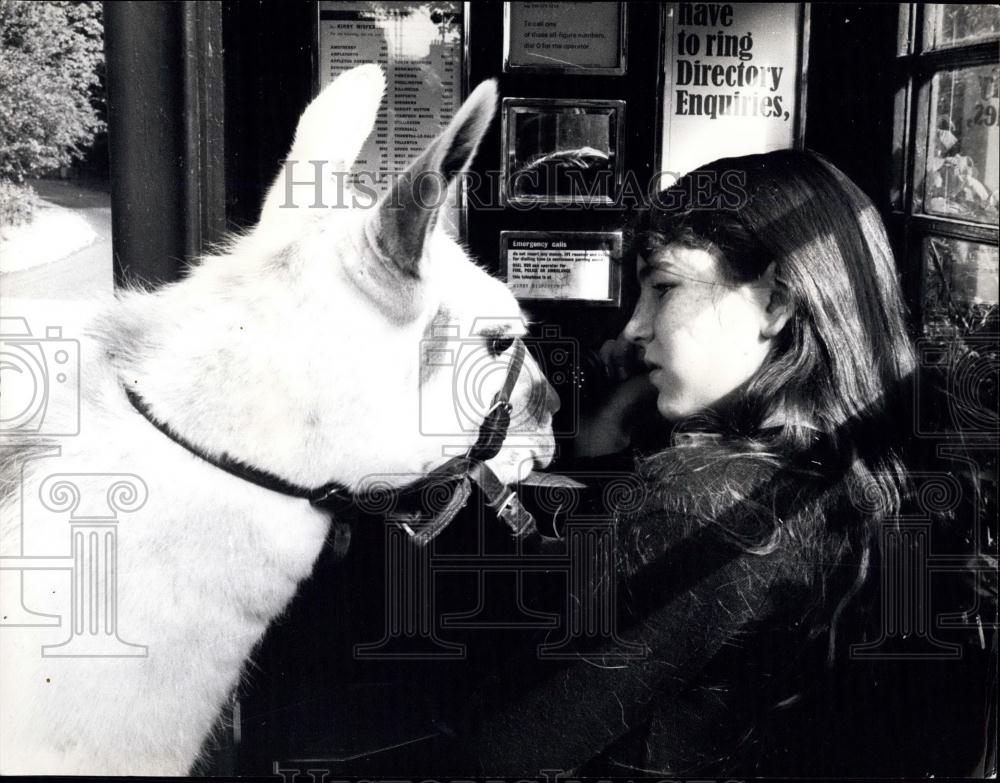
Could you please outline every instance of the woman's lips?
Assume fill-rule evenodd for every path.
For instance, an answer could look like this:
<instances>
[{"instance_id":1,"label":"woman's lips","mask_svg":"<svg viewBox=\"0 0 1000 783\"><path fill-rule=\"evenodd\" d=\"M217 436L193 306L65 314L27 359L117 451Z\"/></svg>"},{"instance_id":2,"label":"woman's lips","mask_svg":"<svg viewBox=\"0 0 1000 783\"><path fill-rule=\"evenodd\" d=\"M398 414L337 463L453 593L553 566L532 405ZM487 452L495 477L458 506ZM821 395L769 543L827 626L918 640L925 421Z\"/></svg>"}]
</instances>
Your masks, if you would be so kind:
<instances>
[{"instance_id":1,"label":"woman's lips","mask_svg":"<svg viewBox=\"0 0 1000 783\"><path fill-rule=\"evenodd\" d=\"M648 370L648 377L650 381L655 384L662 379L664 375L663 367L655 363L646 361L646 365Z\"/></svg>"}]
</instances>

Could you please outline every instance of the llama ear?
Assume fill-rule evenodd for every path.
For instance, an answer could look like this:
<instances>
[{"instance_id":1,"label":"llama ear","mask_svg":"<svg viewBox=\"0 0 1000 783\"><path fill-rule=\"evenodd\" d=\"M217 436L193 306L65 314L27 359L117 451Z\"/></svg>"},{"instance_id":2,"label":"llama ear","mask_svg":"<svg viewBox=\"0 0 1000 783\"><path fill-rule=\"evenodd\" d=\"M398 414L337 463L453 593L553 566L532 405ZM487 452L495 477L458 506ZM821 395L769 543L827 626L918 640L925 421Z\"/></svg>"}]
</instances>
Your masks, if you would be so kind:
<instances>
[{"instance_id":1,"label":"llama ear","mask_svg":"<svg viewBox=\"0 0 1000 783\"><path fill-rule=\"evenodd\" d=\"M446 128L416 160L404 171L367 221L366 234L374 256L397 277L416 279L420 277L420 266L426 240L435 223L440 208L447 199L448 186L468 167L494 115L497 99L496 81L490 80L479 85L464 103Z\"/></svg>"},{"instance_id":2,"label":"llama ear","mask_svg":"<svg viewBox=\"0 0 1000 783\"><path fill-rule=\"evenodd\" d=\"M291 149L264 202L260 222L299 210L281 206L290 202L297 207L307 207L317 201L329 201L330 196L324 196L324 190L336 193L333 176L346 176L372 130L385 88L385 81L381 68L373 63L351 69L338 77L311 102L300 117ZM322 161L320 171L323 178L321 185L312 184L318 175L314 161Z\"/></svg>"}]
</instances>

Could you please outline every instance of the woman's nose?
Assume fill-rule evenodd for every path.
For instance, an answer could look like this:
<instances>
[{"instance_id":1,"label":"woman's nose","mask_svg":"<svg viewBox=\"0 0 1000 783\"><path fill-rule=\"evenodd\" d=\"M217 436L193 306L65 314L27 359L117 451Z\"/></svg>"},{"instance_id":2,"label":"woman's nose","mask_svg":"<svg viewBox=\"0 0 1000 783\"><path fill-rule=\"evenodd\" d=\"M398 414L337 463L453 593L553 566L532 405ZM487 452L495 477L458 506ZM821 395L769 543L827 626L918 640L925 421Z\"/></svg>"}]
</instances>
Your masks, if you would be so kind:
<instances>
[{"instance_id":1,"label":"woman's nose","mask_svg":"<svg viewBox=\"0 0 1000 783\"><path fill-rule=\"evenodd\" d=\"M651 337L650 320L641 300L637 305L624 329L622 333L625 338L631 342L641 345L649 341Z\"/></svg>"}]
</instances>

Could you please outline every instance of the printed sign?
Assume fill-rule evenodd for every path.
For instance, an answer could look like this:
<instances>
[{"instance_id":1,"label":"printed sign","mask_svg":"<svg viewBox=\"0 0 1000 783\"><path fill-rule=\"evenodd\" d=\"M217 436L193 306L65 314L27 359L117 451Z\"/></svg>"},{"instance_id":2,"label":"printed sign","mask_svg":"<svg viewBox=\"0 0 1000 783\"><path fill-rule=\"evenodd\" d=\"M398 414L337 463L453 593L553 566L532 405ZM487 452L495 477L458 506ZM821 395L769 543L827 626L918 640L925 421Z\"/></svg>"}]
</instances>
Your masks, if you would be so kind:
<instances>
[{"instance_id":1,"label":"printed sign","mask_svg":"<svg viewBox=\"0 0 1000 783\"><path fill-rule=\"evenodd\" d=\"M508 287L518 299L586 301L617 306L620 296L620 260L622 245L622 232L518 232L506 231L501 233L501 256L503 270Z\"/></svg>"},{"instance_id":2,"label":"printed sign","mask_svg":"<svg viewBox=\"0 0 1000 783\"><path fill-rule=\"evenodd\" d=\"M597 73L624 74L624 9L622 4L614 2L511 2L505 4L505 70L530 69L558 70L576 74Z\"/></svg>"},{"instance_id":3,"label":"printed sign","mask_svg":"<svg viewBox=\"0 0 1000 783\"><path fill-rule=\"evenodd\" d=\"M714 159L788 148L794 146L798 104L801 4L761 3L736 4L674 3L667 10L662 171L680 175Z\"/></svg>"}]
</instances>

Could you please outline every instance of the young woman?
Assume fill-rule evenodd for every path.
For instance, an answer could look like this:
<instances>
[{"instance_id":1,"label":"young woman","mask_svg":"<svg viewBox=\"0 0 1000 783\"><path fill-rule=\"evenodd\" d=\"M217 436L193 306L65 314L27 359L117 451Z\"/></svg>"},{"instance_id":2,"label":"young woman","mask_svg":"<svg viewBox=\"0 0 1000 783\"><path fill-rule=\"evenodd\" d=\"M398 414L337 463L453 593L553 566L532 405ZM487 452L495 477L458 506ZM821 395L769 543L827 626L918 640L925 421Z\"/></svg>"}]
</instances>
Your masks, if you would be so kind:
<instances>
[{"instance_id":1,"label":"young woman","mask_svg":"<svg viewBox=\"0 0 1000 783\"><path fill-rule=\"evenodd\" d=\"M559 662L512 656L505 671L477 694L462 742L483 774L536 775L545 768L600 775L827 774L838 684L824 692L825 665L847 657L847 644L860 642L852 616L860 605L859 588L872 582L880 525L892 524L906 503L908 480L903 454L911 427L908 389L915 367L894 261L881 220L869 199L833 165L811 152L783 151L713 162L682 178L642 217L631 243L641 293L621 339L604 354L617 367L638 359L645 371L626 382L592 423L580 450L597 455L629 443L629 419L653 395L665 444L635 462L644 497L629 507L612 502L607 514L616 522L614 633L581 646ZM596 575L570 598L570 605L592 607L607 575ZM635 454L627 453L595 464L630 469Z\"/></svg>"}]
</instances>

